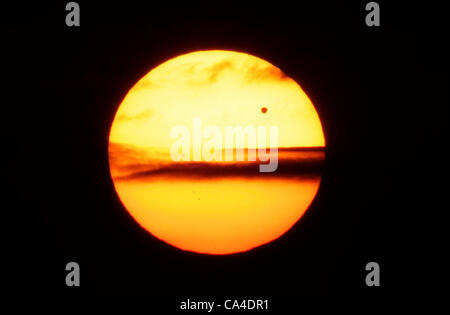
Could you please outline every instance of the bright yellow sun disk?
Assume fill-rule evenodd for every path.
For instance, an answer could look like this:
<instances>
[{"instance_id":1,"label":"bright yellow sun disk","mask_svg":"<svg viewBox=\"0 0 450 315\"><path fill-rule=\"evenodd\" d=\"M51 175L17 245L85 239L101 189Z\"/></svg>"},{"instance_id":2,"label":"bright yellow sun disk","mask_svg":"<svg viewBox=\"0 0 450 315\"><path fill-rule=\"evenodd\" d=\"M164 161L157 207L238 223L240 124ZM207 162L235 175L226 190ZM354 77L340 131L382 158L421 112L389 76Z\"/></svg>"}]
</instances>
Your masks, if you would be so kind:
<instances>
[{"instance_id":1,"label":"bright yellow sun disk","mask_svg":"<svg viewBox=\"0 0 450 315\"><path fill-rule=\"evenodd\" d=\"M116 190L124 206L141 226L158 238L181 249L202 253L217 254L226 254L245 251L276 239L290 228L304 213L316 194L320 181L320 177L306 179L249 177L205 178L186 177L181 173L177 177L157 176L135 180L134 176L174 164L169 153L174 140L170 135L172 128L181 124L192 129L193 118L200 118L204 125L215 125L223 129L227 126L278 126L278 144L280 148L311 147L325 147L325 141L320 120L311 101L298 84L279 69L266 61L248 54L229 51L212 50L194 52L171 59L150 71L129 91L118 109L111 128L109 141L110 167ZM285 152L286 157L294 153Z\"/></svg>"}]
</instances>

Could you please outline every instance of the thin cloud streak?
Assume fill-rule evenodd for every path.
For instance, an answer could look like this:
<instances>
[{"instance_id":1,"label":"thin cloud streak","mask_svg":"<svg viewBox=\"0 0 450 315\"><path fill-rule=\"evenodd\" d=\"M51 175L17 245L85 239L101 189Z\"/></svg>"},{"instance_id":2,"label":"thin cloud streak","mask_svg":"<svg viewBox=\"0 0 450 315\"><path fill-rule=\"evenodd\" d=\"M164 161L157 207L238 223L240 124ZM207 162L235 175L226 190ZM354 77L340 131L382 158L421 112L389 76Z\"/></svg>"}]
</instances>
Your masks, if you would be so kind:
<instances>
[{"instance_id":1,"label":"thin cloud streak","mask_svg":"<svg viewBox=\"0 0 450 315\"><path fill-rule=\"evenodd\" d=\"M140 180L146 181L156 177L168 177L205 179L231 177L246 177L246 178L259 176L270 177L291 177L320 176L323 168L324 156L322 151L322 156L300 159L295 159L289 158L283 159L279 159L277 171L269 173L263 173L259 172L259 166L263 163L259 161L225 162L174 162L157 167L153 164L148 165L148 169L144 170L145 166L141 164L141 170L136 172L132 172L126 175L113 177L117 180L121 181Z\"/></svg>"}]
</instances>

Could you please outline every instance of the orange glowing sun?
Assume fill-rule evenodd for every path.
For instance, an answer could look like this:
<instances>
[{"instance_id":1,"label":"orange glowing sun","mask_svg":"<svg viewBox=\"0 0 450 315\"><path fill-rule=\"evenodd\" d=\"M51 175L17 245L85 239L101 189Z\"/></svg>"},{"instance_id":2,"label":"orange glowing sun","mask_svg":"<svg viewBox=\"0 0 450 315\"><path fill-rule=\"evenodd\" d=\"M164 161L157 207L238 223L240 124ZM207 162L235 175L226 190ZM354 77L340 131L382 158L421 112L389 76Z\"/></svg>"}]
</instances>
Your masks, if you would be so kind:
<instances>
[{"instance_id":1,"label":"orange glowing sun","mask_svg":"<svg viewBox=\"0 0 450 315\"><path fill-rule=\"evenodd\" d=\"M230 51L213 50L193 52L171 59L154 68L132 87L120 105L113 121L109 138L109 159L111 175L119 198L132 217L153 236L180 249L204 254L228 254L246 251L276 239L290 229L306 211L317 193L321 177L320 170L324 157L325 141L320 120L312 102L296 82L267 61L245 53ZM277 128L277 150L270 151L269 158L277 158L274 172L260 172L259 166L270 161L250 160L251 150L257 150L259 158L273 146L271 135L261 139L260 128ZM230 141L219 136L230 127L248 127L245 139ZM190 133L185 136L173 131L181 126ZM257 142L251 140L253 126L259 138ZM173 159L180 149L186 152L179 160ZM239 148L245 152L243 160L239 158ZM184 140L183 144L174 149L174 143ZM202 127L196 128L195 121L201 121ZM230 151L232 160L225 158Z\"/></svg>"}]
</instances>

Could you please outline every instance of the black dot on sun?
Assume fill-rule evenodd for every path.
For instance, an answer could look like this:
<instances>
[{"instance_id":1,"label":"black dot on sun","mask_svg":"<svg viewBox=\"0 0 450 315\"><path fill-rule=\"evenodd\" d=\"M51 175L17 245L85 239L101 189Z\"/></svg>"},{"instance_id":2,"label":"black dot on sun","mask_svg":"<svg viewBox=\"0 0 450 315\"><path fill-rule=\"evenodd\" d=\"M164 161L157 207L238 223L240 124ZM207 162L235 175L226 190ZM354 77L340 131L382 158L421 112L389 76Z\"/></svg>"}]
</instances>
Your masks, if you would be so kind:
<instances>
[{"instance_id":1,"label":"black dot on sun","mask_svg":"<svg viewBox=\"0 0 450 315\"><path fill-rule=\"evenodd\" d=\"M261 110L261 111L264 115L267 111L267 108L266 107L262 107Z\"/></svg>"}]
</instances>

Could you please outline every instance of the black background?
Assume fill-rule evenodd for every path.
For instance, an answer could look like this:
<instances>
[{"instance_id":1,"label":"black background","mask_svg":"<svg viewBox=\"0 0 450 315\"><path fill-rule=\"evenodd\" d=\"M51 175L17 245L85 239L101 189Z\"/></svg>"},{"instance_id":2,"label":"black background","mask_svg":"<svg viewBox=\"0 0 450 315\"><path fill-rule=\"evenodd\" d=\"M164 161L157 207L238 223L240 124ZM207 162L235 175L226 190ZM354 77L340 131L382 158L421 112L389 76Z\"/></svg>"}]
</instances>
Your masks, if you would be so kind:
<instances>
[{"instance_id":1,"label":"black background","mask_svg":"<svg viewBox=\"0 0 450 315\"><path fill-rule=\"evenodd\" d=\"M448 34L443 31L444 17L439 7L381 3L381 27L367 27L365 23L365 1L341 3L309 2L244 5L217 2L196 6L167 3L163 6L125 2L94 4L81 0L81 27L65 26L65 1L3 7L1 32L4 90L3 120L7 130L7 146L13 161L6 167L13 176L7 181L5 212L14 213L14 219L2 221L12 253L5 258L11 265L6 271L13 281L9 292L22 295L78 297L88 295L145 295L154 305L166 300L165 309L177 309L180 301L188 298L220 301L220 297L270 298L272 309L292 306L300 299L310 295L379 297L385 295L414 292L431 276L432 246L437 237L432 226L438 221L437 216L445 207L442 202L445 191L443 169L448 111L448 78L445 43ZM327 144L326 167L318 195L304 217L280 239L246 253L223 256L209 256L180 251L152 237L130 217L115 194L107 163L107 139L115 111L128 90L153 67L177 55L201 49L222 49L243 51L262 58L279 67L301 85L315 105L323 124ZM81 269L81 287L65 287L65 264L70 261L79 262ZM365 264L371 261L379 262L381 269L381 287L365 287Z\"/></svg>"}]
</instances>

